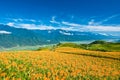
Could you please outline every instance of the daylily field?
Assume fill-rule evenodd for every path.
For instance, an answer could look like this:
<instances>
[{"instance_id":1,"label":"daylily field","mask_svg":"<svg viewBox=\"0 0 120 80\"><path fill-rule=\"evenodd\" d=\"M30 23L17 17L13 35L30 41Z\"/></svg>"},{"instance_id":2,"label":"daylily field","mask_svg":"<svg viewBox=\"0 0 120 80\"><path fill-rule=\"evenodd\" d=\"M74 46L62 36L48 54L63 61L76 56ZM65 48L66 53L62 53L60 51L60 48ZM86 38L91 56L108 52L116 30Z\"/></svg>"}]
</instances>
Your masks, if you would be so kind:
<instances>
[{"instance_id":1,"label":"daylily field","mask_svg":"<svg viewBox=\"0 0 120 80\"><path fill-rule=\"evenodd\" d=\"M0 52L0 80L120 80L120 52L107 52L91 51L73 48L67 47L60 47L53 51L48 50L32 51L14 51L4 52Z\"/></svg>"}]
</instances>

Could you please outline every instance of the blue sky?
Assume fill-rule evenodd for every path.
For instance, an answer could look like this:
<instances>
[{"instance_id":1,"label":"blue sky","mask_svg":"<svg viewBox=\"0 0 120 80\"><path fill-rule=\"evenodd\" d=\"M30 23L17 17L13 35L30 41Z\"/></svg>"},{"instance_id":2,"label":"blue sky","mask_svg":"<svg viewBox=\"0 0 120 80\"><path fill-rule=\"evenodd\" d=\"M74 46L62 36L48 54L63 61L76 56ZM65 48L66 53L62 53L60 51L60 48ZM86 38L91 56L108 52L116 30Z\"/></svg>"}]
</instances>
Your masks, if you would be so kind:
<instances>
[{"instance_id":1,"label":"blue sky","mask_svg":"<svg viewBox=\"0 0 120 80\"><path fill-rule=\"evenodd\" d=\"M116 32L120 31L120 0L0 0L0 23L3 24L7 24L7 25L21 28L34 29L61 29L69 30L88 31L116 31Z\"/></svg>"}]
</instances>

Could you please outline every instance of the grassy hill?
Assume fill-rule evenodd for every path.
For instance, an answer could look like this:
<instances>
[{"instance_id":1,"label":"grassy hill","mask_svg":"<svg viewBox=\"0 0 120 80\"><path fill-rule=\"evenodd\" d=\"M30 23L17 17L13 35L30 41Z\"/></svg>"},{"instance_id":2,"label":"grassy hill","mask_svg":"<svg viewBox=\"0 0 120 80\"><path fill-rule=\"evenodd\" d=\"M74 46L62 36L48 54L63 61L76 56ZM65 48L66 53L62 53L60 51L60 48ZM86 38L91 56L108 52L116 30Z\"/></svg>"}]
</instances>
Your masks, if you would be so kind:
<instances>
[{"instance_id":1,"label":"grassy hill","mask_svg":"<svg viewBox=\"0 0 120 80\"><path fill-rule=\"evenodd\" d=\"M61 47L67 47L80 48L88 50L101 51L105 51L103 52L111 51L109 52L114 51L120 51L120 43L107 42L105 41L97 40L99 41L95 41L89 44L82 44L68 43L60 43L56 46Z\"/></svg>"}]
</instances>

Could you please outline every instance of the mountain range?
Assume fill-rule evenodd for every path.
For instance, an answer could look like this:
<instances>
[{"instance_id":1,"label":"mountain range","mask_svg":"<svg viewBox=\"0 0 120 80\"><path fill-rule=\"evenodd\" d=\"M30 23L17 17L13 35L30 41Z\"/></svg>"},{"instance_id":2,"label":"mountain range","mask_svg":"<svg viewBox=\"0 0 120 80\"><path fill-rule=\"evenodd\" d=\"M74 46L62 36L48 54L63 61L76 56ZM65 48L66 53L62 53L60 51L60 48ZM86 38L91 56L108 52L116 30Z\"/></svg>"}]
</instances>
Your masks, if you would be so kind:
<instances>
[{"instance_id":1,"label":"mountain range","mask_svg":"<svg viewBox=\"0 0 120 80\"><path fill-rule=\"evenodd\" d=\"M52 30L54 29L48 30L30 30L21 28L17 28L6 25L2 25L1 23L0 28L0 47L3 48L8 48L18 46L30 46L41 45L54 44L58 43L62 41L80 41L89 40L93 40L108 39L115 38L115 37L111 35L107 35L102 33L86 32L76 31L69 31L60 29Z\"/></svg>"}]
</instances>

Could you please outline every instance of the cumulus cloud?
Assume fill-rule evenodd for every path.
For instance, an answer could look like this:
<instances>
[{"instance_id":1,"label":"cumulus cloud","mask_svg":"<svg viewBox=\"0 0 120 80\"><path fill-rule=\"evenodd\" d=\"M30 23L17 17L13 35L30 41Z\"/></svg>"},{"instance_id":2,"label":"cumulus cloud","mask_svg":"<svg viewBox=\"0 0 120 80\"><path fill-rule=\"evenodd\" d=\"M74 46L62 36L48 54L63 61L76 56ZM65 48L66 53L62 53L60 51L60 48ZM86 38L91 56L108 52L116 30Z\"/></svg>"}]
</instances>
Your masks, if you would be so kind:
<instances>
[{"instance_id":1,"label":"cumulus cloud","mask_svg":"<svg viewBox=\"0 0 120 80\"><path fill-rule=\"evenodd\" d=\"M11 34L11 32L5 31L0 31L0 34Z\"/></svg>"}]
</instances>

